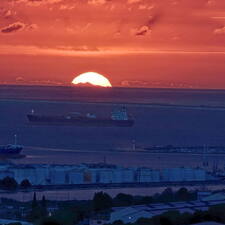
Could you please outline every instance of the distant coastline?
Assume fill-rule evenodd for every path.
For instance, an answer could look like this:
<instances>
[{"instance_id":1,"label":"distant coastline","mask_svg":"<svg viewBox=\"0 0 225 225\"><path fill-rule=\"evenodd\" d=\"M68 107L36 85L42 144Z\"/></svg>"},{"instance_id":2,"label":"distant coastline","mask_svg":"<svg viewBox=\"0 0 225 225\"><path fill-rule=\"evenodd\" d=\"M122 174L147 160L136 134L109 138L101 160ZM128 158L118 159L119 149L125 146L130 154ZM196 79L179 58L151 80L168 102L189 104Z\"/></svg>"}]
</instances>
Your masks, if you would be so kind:
<instances>
[{"instance_id":1,"label":"distant coastline","mask_svg":"<svg viewBox=\"0 0 225 225\"><path fill-rule=\"evenodd\" d=\"M108 88L97 86L89 86L81 85L76 86L72 84L47 84L41 83L35 84L31 84L21 83L23 84L17 83L8 83L0 82L0 88L5 87L32 87L47 88L45 87L52 88L62 88L89 89L102 89L100 90L109 89L128 89L128 90L132 89L136 89L155 90L159 90L184 91L224 91L225 93L225 89L219 88L215 88L197 87L182 87L184 88L178 87L174 87L164 86L160 87L144 86L129 86L115 85L112 87Z\"/></svg>"},{"instance_id":2,"label":"distant coastline","mask_svg":"<svg viewBox=\"0 0 225 225\"><path fill-rule=\"evenodd\" d=\"M100 102L88 101L73 101L75 100L67 101L69 100L64 101L63 99L53 99L55 100L47 99L40 99L26 98L20 99L12 98L0 99L1 102L22 102L27 103L31 102L48 103L58 103L63 102L61 103L66 104L83 105L81 104L90 105L97 105L106 106L115 105L115 103L122 106L124 105L134 107L138 107L138 106L151 108L168 108L179 109L183 109L210 110L218 110L225 111L225 106L220 106L200 105L181 105L167 104L153 103L149 103L121 102L104 102L98 101Z\"/></svg>"},{"instance_id":3,"label":"distant coastline","mask_svg":"<svg viewBox=\"0 0 225 225\"><path fill-rule=\"evenodd\" d=\"M225 110L225 90L219 89L188 89L166 88L127 88L120 87L106 88L84 87L62 86L43 86L33 85L35 86L27 85L0 85L0 101L24 101L55 102L60 102L78 104L95 104L108 105L119 104L123 105L136 106L168 108L173 107L171 108L214 110Z\"/></svg>"}]
</instances>

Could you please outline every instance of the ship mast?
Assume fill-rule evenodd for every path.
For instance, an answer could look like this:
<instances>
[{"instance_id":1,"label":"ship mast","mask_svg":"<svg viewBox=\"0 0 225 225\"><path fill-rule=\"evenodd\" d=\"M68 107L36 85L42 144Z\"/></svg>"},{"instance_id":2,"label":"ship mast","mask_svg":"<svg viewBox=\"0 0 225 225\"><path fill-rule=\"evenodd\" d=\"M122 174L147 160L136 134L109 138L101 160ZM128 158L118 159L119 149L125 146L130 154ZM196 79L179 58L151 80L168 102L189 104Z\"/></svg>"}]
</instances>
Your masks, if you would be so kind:
<instances>
[{"instance_id":1,"label":"ship mast","mask_svg":"<svg viewBox=\"0 0 225 225\"><path fill-rule=\"evenodd\" d=\"M17 134L15 134L14 137L14 145L17 145Z\"/></svg>"},{"instance_id":2,"label":"ship mast","mask_svg":"<svg viewBox=\"0 0 225 225\"><path fill-rule=\"evenodd\" d=\"M132 141L132 150L135 151L136 151L136 140L134 138Z\"/></svg>"}]
</instances>

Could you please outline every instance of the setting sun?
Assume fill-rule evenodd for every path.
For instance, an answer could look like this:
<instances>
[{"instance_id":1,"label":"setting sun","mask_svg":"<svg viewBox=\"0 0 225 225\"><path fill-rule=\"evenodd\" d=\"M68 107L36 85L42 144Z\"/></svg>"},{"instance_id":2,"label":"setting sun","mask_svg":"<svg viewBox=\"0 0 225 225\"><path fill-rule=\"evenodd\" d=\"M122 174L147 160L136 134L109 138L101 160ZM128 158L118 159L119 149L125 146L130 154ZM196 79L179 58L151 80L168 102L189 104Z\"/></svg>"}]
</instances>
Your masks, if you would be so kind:
<instances>
[{"instance_id":1,"label":"setting sun","mask_svg":"<svg viewBox=\"0 0 225 225\"><path fill-rule=\"evenodd\" d=\"M88 72L81 74L76 77L73 79L72 84L76 84L74 85L81 84L89 84L104 87L112 87L112 86L108 79L102 75L98 73L94 72Z\"/></svg>"}]
</instances>

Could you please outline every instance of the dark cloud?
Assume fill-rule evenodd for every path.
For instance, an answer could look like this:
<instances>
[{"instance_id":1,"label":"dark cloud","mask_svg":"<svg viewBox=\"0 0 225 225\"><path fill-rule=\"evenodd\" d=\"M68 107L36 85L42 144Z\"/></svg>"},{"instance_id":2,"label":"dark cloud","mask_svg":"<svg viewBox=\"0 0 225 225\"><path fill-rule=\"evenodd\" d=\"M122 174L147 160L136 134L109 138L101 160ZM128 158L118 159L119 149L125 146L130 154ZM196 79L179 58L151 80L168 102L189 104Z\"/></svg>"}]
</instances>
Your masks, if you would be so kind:
<instances>
[{"instance_id":1,"label":"dark cloud","mask_svg":"<svg viewBox=\"0 0 225 225\"><path fill-rule=\"evenodd\" d=\"M159 15L151 15L145 24L138 29L135 33L136 36L143 36L149 33L150 32L151 32L153 26L157 23L159 19Z\"/></svg>"},{"instance_id":2,"label":"dark cloud","mask_svg":"<svg viewBox=\"0 0 225 225\"><path fill-rule=\"evenodd\" d=\"M141 27L136 31L135 35L138 36L142 36L147 34L150 30L151 29L147 26L143 26Z\"/></svg>"},{"instance_id":3,"label":"dark cloud","mask_svg":"<svg viewBox=\"0 0 225 225\"><path fill-rule=\"evenodd\" d=\"M27 31L34 30L37 32L24 32L15 39L12 34L7 40L10 44L14 43L53 47L61 45L75 46L74 48L81 46L90 46L91 48L120 47L125 45L131 48L151 48L152 46L164 49L172 48L173 49L182 48L187 46L195 49L212 46L219 46L223 37L224 29L223 30L225 16L224 12L225 4L225 0L163 0L124 0L0 0L2 5L0 7L0 31L3 33L18 33L15 31ZM14 21L20 21L25 24L18 24ZM4 38L1 34L2 42L4 43ZM1 12L1 7L5 10ZM12 25L6 26L8 24Z\"/></svg>"},{"instance_id":4,"label":"dark cloud","mask_svg":"<svg viewBox=\"0 0 225 225\"><path fill-rule=\"evenodd\" d=\"M1 29L2 34L3 33L7 33L16 32L25 28L25 24L20 22L16 22L14 23L9 25Z\"/></svg>"}]
</instances>

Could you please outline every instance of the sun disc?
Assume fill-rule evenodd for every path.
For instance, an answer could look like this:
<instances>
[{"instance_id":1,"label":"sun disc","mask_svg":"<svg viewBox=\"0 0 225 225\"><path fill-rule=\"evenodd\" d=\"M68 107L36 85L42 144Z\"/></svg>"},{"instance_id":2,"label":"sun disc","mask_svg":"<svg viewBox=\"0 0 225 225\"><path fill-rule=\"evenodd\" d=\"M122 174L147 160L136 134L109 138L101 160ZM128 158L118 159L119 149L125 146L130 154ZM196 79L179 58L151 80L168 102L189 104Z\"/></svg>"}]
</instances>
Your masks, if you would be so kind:
<instances>
[{"instance_id":1,"label":"sun disc","mask_svg":"<svg viewBox=\"0 0 225 225\"><path fill-rule=\"evenodd\" d=\"M88 72L81 74L76 77L73 79L72 84L78 85L79 84L90 84L95 86L108 87L112 87L111 83L110 82L107 78L100 74L95 72Z\"/></svg>"}]
</instances>

